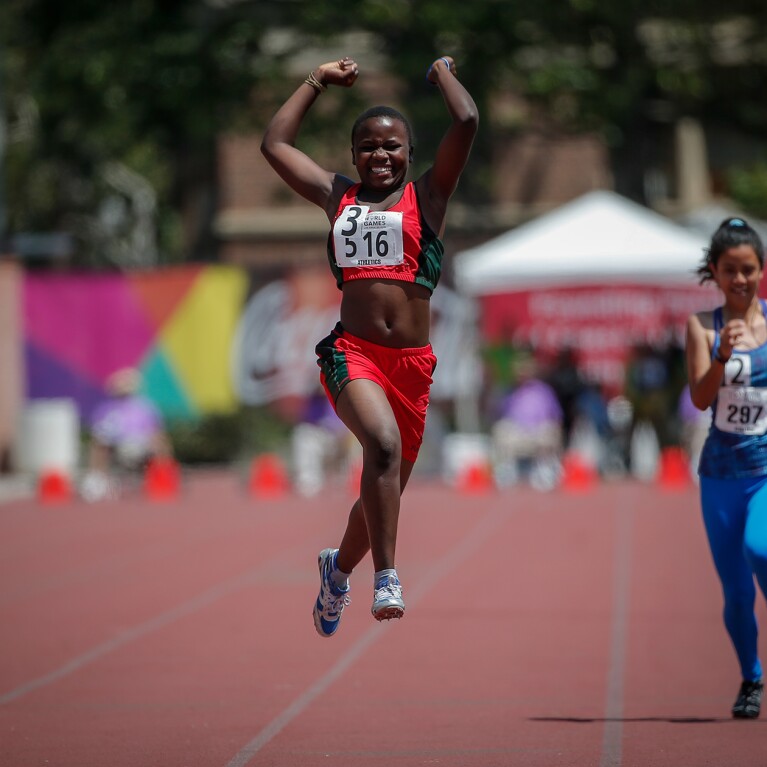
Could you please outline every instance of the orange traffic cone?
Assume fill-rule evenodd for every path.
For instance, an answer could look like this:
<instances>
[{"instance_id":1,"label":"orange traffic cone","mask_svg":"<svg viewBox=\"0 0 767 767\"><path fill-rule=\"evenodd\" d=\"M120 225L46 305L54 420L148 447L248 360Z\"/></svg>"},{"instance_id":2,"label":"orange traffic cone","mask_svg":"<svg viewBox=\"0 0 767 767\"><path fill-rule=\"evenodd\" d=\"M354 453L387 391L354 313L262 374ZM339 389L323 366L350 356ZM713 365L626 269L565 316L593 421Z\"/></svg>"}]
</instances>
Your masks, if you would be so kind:
<instances>
[{"instance_id":1,"label":"orange traffic cone","mask_svg":"<svg viewBox=\"0 0 767 767\"><path fill-rule=\"evenodd\" d=\"M657 482L662 488L670 490L680 490L689 486L691 479L688 459L682 447L666 447L661 451L657 476Z\"/></svg>"},{"instance_id":2,"label":"orange traffic cone","mask_svg":"<svg viewBox=\"0 0 767 767\"><path fill-rule=\"evenodd\" d=\"M490 491L494 485L492 475L489 467L484 463L472 462L463 468L459 473L457 477L457 488L461 493L474 495L479 494L484 494Z\"/></svg>"},{"instance_id":3,"label":"orange traffic cone","mask_svg":"<svg viewBox=\"0 0 767 767\"><path fill-rule=\"evenodd\" d=\"M290 484L288 474L282 462L277 455L269 453L258 456L252 461L249 479L249 491L253 496L275 498L283 495L288 491Z\"/></svg>"},{"instance_id":4,"label":"orange traffic cone","mask_svg":"<svg viewBox=\"0 0 767 767\"><path fill-rule=\"evenodd\" d=\"M179 467L176 461L168 457L160 457L151 459L146 468L144 476L144 492L147 498L153 501L167 501L177 498L180 488L180 474Z\"/></svg>"},{"instance_id":5,"label":"orange traffic cone","mask_svg":"<svg viewBox=\"0 0 767 767\"><path fill-rule=\"evenodd\" d=\"M37 491L40 502L46 504L53 504L62 503L70 500L72 496L72 486L68 475L62 471L54 469L41 470L38 480Z\"/></svg>"},{"instance_id":6,"label":"orange traffic cone","mask_svg":"<svg viewBox=\"0 0 767 767\"><path fill-rule=\"evenodd\" d=\"M562 479L561 486L565 491L572 492L587 492L593 489L597 478L597 473L594 467L575 452L569 452L565 454L562 463Z\"/></svg>"}]
</instances>

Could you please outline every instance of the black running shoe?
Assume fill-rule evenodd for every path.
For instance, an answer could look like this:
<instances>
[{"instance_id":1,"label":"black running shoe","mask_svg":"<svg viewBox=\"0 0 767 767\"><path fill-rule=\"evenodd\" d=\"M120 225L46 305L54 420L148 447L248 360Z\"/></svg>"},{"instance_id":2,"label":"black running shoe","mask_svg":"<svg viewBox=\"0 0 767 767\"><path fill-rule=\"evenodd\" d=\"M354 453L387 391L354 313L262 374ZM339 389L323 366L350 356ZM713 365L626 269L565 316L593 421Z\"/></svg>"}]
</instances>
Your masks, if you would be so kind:
<instances>
[{"instance_id":1,"label":"black running shoe","mask_svg":"<svg viewBox=\"0 0 767 767\"><path fill-rule=\"evenodd\" d=\"M735 718L757 718L760 713L760 709L763 692L763 684L761 680L758 681L744 681L741 685L737 698L732 709L732 716Z\"/></svg>"}]
</instances>

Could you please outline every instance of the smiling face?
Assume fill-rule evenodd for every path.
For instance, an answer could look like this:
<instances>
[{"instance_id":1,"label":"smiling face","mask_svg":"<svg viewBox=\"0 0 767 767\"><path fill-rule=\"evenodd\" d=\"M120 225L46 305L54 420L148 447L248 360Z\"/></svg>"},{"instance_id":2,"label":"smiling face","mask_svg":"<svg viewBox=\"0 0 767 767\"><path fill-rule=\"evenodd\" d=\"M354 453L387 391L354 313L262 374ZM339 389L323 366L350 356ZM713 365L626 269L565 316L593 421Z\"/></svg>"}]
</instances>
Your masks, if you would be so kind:
<instances>
[{"instance_id":1,"label":"smiling face","mask_svg":"<svg viewBox=\"0 0 767 767\"><path fill-rule=\"evenodd\" d=\"M403 185L412 157L412 148L410 144L407 127L398 119L388 116L376 116L366 120L357 127L352 147L352 158L364 188L386 194Z\"/></svg>"},{"instance_id":2,"label":"smiling face","mask_svg":"<svg viewBox=\"0 0 767 767\"><path fill-rule=\"evenodd\" d=\"M711 264L711 270L717 284L724 294L726 303L734 308L745 310L756 297L763 272L759 259L752 245L743 244L727 249L719 256L715 264Z\"/></svg>"}]
</instances>

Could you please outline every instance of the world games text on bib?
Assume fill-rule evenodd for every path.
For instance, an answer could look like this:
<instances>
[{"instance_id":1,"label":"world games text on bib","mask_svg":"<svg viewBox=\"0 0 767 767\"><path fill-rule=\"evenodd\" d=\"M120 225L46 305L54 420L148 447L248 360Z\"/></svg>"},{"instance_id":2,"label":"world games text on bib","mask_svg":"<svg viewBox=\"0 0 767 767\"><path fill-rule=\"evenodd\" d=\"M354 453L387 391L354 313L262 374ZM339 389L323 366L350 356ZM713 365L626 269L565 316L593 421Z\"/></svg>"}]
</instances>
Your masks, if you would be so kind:
<instances>
[{"instance_id":1,"label":"world games text on bib","mask_svg":"<svg viewBox=\"0 0 767 767\"><path fill-rule=\"evenodd\" d=\"M404 260L402 227L403 213L391 211L370 211L369 206L351 205L345 207L335 222L333 232L336 264L342 268L349 267L388 266L401 264Z\"/></svg>"}]
</instances>

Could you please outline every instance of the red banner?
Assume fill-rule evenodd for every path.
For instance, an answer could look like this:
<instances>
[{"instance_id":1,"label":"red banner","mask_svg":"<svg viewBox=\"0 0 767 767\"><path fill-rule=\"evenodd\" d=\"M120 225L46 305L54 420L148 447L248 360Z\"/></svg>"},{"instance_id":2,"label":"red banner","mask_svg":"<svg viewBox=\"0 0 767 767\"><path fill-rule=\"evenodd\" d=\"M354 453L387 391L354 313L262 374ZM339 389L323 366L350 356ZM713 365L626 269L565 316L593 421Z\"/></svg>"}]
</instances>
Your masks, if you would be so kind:
<instances>
[{"instance_id":1,"label":"red banner","mask_svg":"<svg viewBox=\"0 0 767 767\"><path fill-rule=\"evenodd\" d=\"M510 343L519 347L529 346L544 357L568 346L576 351L583 371L591 379L600 382L609 392L622 390L626 362L633 348L643 345L666 347L673 345L683 346L686 320L691 313L711 308L721 303L721 295L714 287L691 285L660 286L639 284L617 285L584 285L533 290L480 297L482 339L488 343Z\"/></svg>"}]
</instances>

